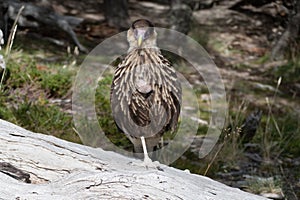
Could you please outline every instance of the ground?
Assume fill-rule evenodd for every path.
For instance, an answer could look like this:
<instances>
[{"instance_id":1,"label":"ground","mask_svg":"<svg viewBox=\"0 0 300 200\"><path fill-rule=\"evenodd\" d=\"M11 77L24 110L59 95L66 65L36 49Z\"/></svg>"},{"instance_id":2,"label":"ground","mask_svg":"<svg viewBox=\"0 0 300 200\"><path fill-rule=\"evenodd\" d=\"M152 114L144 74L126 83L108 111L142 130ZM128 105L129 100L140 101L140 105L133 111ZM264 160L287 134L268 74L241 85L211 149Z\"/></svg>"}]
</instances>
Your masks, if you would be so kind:
<instances>
[{"instance_id":1,"label":"ground","mask_svg":"<svg viewBox=\"0 0 300 200\"><path fill-rule=\"evenodd\" d=\"M298 195L300 186L299 180L300 174L295 170L299 165L300 152L299 121L300 112L299 56L289 60L269 61L270 51L280 35L284 30L281 22L273 21L268 17L263 17L259 14L251 15L229 9L236 1L227 1L223 0L210 9L194 11L192 29L189 35L204 47L218 67L226 88L229 111L224 135L210 155L203 159L199 159L194 153L198 148L196 140L190 150L172 165L182 168L188 168L193 172L210 176L220 181L258 194L269 193L275 194L279 197L283 194L291 199ZM0 112L0 116L8 120L35 131L54 135L71 141L80 142L72 127L71 108L71 87L80 63L85 58L84 54L73 54L73 47L68 52L66 47L60 47L43 40L34 38L28 45L28 30L20 29L8 65L14 80L8 79L6 92L10 97L10 101L1 99L0 103L5 105ZM83 23L76 28L76 32L83 44L91 49L105 39L119 32L116 28L110 27L105 23L102 8L97 1L78 2L74 0L67 0L62 3L54 0L50 0L52 6L57 12L67 15L73 15L84 18ZM96 100L98 107L99 123L112 141L126 149L130 149L132 145L123 137L119 136L111 118L109 104L105 96L109 95L110 74L99 82L99 86L106 88L106 90L99 89L96 95ZM168 28L168 6L155 4L145 1L130 1L129 10L131 20L143 17L151 19L156 25ZM254 138L245 146L239 139L239 130L245 118L255 110L263 110L261 123ZM186 74L198 88L196 92L199 97L199 104L204 117L200 120L209 121L210 114L205 107L209 106L207 99L208 92L202 82L193 81L193 74ZM198 129L200 141L202 131L206 131L208 126L204 125Z\"/></svg>"}]
</instances>

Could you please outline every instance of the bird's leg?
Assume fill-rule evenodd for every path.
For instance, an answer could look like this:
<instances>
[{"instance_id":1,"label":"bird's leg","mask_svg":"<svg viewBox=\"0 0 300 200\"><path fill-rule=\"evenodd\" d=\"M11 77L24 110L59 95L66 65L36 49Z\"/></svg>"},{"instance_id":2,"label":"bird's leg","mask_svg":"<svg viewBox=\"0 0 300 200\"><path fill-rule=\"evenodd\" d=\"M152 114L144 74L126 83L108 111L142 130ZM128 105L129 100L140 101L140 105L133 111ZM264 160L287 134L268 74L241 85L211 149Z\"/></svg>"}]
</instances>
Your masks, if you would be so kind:
<instances>
[{"instance_id":1,"label":"bird's leg","mask_svg":"<svg viewBox=\"0 0 300 200\"><path fill-rule=\"evenodd\" d=\"M144 162L145 164L150 163L152 163L152 161L148 155L146 144L144 136L142 136L141 139L143 149L144 155Z\"/></svg>"},{"instance_id":2,"label":"bird's leg","mask_svg":"<svg viewBox=\"0 0 300 200\"><path fill-rule=\"evenodd\" d=\"M146 140L144 136L143 136L139 138L141 139L140 140L137 138L138 141L135 141L136 145L137 143L140 144L135 146L136 153L137 152L141 152L141 150L143 150L144 156L144 161L141 163L139 163L131 162L132 165L138 166L142 166L146 168L147 169L152 168L157 169L161 171L163 171L159 162L157 161L152 161L148 154L148 149L147 149ZM148 140L147 142L150 142L150 144L148 143L148 147L149 145L151 150L151 138L150 141ZM142 146L142 149L139 148ZM138 148L138 149L136 148L137 146ZM156 141L155 142L156 144Z\"/></svg>"},{"instance_id":3,"label":"bird's leg","mask_svg":"<svg viewBox=\"0 0 300 200\"><path fill-rule=\"evenodd\" d=\"M155 168L161 171L162 171L164 170L160 167L160 163L157 161L153 162L148 155L148 153L146 143L144 136L143 136L139 139L141 139L143 151L144 153L144 160L142 164L140 165L145 167L148 169L151 168ZM139 165L141 164L137 164Z\"/></svg>"}]
</instances>

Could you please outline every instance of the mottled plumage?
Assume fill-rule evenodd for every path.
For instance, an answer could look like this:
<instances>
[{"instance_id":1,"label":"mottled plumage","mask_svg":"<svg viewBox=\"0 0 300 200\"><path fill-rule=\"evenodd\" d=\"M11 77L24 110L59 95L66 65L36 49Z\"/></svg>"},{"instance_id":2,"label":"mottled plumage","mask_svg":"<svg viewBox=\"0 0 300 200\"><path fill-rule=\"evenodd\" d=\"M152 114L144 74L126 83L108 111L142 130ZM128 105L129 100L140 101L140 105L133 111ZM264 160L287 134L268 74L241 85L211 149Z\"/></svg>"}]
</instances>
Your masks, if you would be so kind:
<instances>
[{"instance_id":1,"label":"mottled plumage","mask_svg":"<svg viewBox=\"0 0 300 200\"><path fill-rule=\"evenodd\" d=\"M141 138L145 137L148 151L152 151L157 145L164 132L175 129L177 125L180 112L181 96L181 86L177 78L176 73L171 64L161 53L156 44L156 33L152 24L146 20L136 20L128 31L127 38L130 47L127 55L124 59L118 66L115 71L113 82L111 88L111 105L114 118L118 126L134 144L135 152L143 152Z\"/></svg>"}]
</instances>

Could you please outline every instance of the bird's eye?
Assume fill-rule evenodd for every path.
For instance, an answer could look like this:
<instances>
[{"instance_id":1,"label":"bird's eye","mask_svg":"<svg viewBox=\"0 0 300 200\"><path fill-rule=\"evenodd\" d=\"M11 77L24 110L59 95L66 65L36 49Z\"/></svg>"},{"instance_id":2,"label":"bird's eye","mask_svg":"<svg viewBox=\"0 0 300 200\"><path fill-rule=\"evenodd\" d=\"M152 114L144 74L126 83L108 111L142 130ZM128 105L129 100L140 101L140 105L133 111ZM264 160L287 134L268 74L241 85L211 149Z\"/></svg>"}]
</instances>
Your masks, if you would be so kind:
<instances>
[{"instance_id":1,"label":"bird's eye","mask_svg":"<svg viewBox=\"0 0 300 200\"><path fill-rule=\"evenodd\" d=\"M147 30L145 33L144 38L146 39L150 37L150 30Z\"/></svg>"},{"instance_id":2,"label":"bird's eye","mask_svg":"<svg viewBox=\"0 0 300 200\"><path fill-rule=\"evenodd\" d=\"M138 38L138 30L136 29L133 30L134 34L134 37L137 38Z\"/></svg>"},{"instance_id":3,"label":"bird's eye","mask_svg":"<svg viewBox=\"0 0 300 200\"><path fill-rule=\"evenodd\" d=\"M153 27L149 27L146 34L147 34L147 37L152 37L150 36L154 34L154 28Z\"/></svg>"}]
</instances>

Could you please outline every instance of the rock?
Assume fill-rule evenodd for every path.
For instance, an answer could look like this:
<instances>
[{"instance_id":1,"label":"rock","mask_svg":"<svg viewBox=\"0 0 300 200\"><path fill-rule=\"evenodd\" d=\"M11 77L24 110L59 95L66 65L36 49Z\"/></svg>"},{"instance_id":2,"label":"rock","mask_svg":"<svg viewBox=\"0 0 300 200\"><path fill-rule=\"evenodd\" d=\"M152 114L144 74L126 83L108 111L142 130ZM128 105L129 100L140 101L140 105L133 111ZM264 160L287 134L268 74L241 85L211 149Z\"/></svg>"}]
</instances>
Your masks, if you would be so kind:
<instances>
[{"instance_id":1,"label":"rock","mask_svg":"<svg viewBox=\"0 0 300 200\"><path fill-rule=\"evenodd\" d=\"M146 169L143 167L133 165L129 162L142 162L113 152L105 151L99 148L93 148L69 142L47 135L33 133L8 122L0 120L0 162L7 163L6 166L13 166L13 169L20 174L29 174L31 181L26 181L18 180L4 173L0 173L0 193L2 199L18 199L22 200L29 199L113 199L180 199L241 200L262 200L267 198L258 196L230 187L206 177L190 173L163 165L160 166L165 171Z\"/></svg>"},{"instance_id":2,"label":"rock","mask_svg":"<svg viewBox=\"0 0 300 200\"><path fill-rule=\"evenodd\" d=\"M280 194L270 193L262 193L264 194L260 194L263 196L270 199L278 199L276 200L281 199L279 200L284 199L284 196Z\"/></svg>"},{"instance_id":3,"label":"rock","mask_svg":"<svg viewBox=\"0 0 300 200\"><path fill-rule=\"evenodd\" d=\"M259 127L262 115L262 111L261 110L257 110L251 113L247 117L244 121L241 127L241 131L240 134L243 142L247 143L248 142L252 140L255 135L257 130Z\"/></svg>"},{"instance_id":4,"label":"rock","mask_svg":"<svg viewBox=\"0 0 300 200\"><path fill-rule=\"evenodd\" d=\"M5 69L6 67L4 59L2 55L0 53L0 67L1 69ZM0 45L0 49L1 51L1 47Z\"/></svg>"}]
</instances>

